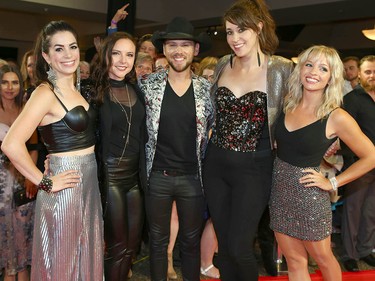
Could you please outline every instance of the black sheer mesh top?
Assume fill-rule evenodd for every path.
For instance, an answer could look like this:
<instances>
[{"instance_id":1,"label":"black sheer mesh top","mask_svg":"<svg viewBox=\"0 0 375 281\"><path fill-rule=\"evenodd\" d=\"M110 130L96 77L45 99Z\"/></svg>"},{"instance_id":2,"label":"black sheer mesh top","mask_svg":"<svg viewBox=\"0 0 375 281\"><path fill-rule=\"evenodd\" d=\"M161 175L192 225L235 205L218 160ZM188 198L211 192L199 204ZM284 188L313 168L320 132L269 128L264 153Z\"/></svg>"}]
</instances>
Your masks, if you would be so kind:
<instances>
[{"instance_id":1,"label":"black sheer mesh top","mask_svg":"<svg viewBox=\"0 0 375 281\"><path fill-rule=\"evenodd\" d=\"M60 120L44 126L39 126L38 129L42 137L44 143L49 153L57 153L78 150L90 147L95 144L96 111L90 106L87 112L84 107L80 105L68 110L61 101L55 94L56 97L66 112L65 116Z\"/></svg>"},{"instance_id":2,"label":"black sheer mesh top","mask_svg":"<svg viewBox=\"0 0 375 281\"><path fill-rule=\"evenodd\" d=\"M269 149L269 135L267 123L267 95L260 91L256 91L250 92L238 98L233 94L231 90L225 87L219 87L216 92L216 123L213 129L211 141L218 147L234 151L251 152L265 149Z\"/></svg>"}]
</instances>

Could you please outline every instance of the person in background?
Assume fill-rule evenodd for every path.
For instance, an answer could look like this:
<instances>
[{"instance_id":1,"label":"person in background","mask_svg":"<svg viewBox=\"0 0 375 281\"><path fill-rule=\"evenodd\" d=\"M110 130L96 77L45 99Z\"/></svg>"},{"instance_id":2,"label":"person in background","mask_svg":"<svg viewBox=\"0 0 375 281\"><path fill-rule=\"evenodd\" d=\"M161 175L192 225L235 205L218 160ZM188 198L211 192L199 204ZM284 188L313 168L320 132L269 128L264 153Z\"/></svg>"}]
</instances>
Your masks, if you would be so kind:
<instances>
[{"instance_id":1,"label":"person in background","mask_svg":"<svg viewBox=\"0 0 375 281\"><path fill-rule=\"evenodd\" d=\"M35 209L31 277L31 281L48 280L70 281L89 280L103 280L103 223L97 175L97 167L94 153L96 112L85 100L77 88L76 73L80 59L77 34L71 26L63 21L52 21L43 28L38 36L35 48L36 68L36 76L40 82L6 136L1 147L17 169L27 178L39 188ZM41 134L49 153L49 170L44 175L32 161L25 144L37 127Z\"/></svg>"},{"instance_id":2,"label":"person in background","mask_svg":"<svg viewBox=\"0 0 375 281\"><path fill-rule=\"evenodd\" d=\"M147 53L148 54L154 59L157 57L157 50L152 42L151 37L152 39L152 34L146 34L139 38L138 43L138 48L139 52Z\"/></svg>"},{"instance_id":3,"label":"person in background","mask_svg":"<svg viewBox=\"0 0 375 281\"><path fill-rule=\"evenodd\" d=\"M84 61L80 61L79 65L80 75L80 79L84 80L89 78L90 76L90 64L88 62Z\"/></svg>"},{"instance_id":4,"label":"person in background","mask_svg":"<svg viewBox=\"0 0 375 281\"><path fill-rule=\"evenodd\" d=\"M167 250L170 234L170 222L172 206L175 200L178 213L179 223L179 240L183 280L200 281L200 237L203 218L204 199L202 190L201 173L201 166L208 136L208 131L213 118L213 109L209 94L210 85L208 81L192 73L190 67L194 57L201 51L208 50L210 44L205 34L194 35L194 28L189 21L181 17L176 17L166 26L166 32L155 32L152 41L158 50L162 50L170 65L169 71L155 72L140 81L141 88L145 95L146 107L146 119L148 138L146 145L146 157L148 186L145 192L146 211L150 230L150 256L151 280L166 280L168 267Z\"/></svg>"},{"instance_id":5,"label":"person in background","mask_svg":"<svg viewBox=\"0 0 375 281\"><path fill-rule=\"evenodd\" d=\"M308 259L308 253L315 260L325 281L341 281L342 277L340 266L332 252L331 246L332 216L329 192L338 188L356 179L375 167L375 148L372 142L365 136L356 122L345 110L341 109L343 80L343 66L336 49L324 46L312 46L299 55L297 64L288 82L289 92L285 98L284 111L276 123L275 136L277 147L277 155L274 166L273 181L270 203L271 228L273 229L280 248L287 261L289 281L309 280ZM325 153L336 138L340 138L359 156L358 161L336 177L328 178L321 172L319 167Z\"/></svg>"},{"instance_id":6,"label":"person in background","mask_svg":"<svg viewBox=\"0 0 375 281\"><path fill-rule=\"evenodd\" d=\"M4 65L8 65L7 61L2 59L0 59L0 67Z\"/></svg>"},{"instance_id":7,"label":"person in background","mask_svg":"<svg viewBox=\"0 0 375 281\"><path fill-rule=\"evenodd\" d=\"M26 192L29 197L36 197L36 189L34 185L23 177L15 168L3 152L0 152L0 242L0 270L4 270L4 281L15 281L16 279L20 281L29 281L29 275L27 267L31 265L32 241L32 237L34 206L34 202L28 203L20 206L16 206L14 200L14 194L15 192L26 188ZM22 76L18 69L8 65L3 65L0 70L0 145L9 129L22 110L24 93ZM36 162L36 154L32 159Z\"/></svg>"},{"instance_id":8,"label":"person in background","mask_svg":"<svg viewBox=\"0 0 375 281\"><path fill-rule=\"evenodd\" d=\"M148 53L138 52L136 57L135 66L135 70L137 79L139 80L146 75L147 75L153 72L154 65L154 61L153 59Z\"/></svg>"},{"instance_id":9,"label":"person in background","mask_svg":"<svg viewBox=\"0 0 375 281\"><path fill-rule=\"evenodd\" d=\"M357 260L362 261L375 268L375 258L372 253L375 243L375 203L375 170L373 169L356 180L346 185L343 194L344 200L342 224L342 238L344 249L342 258L345 269L349 271L359 271ZM344 98L344 108L358 123L365 135L375 144L375 55L369 55L361 59L359 66L359 77L360 85L357 85L354 90L347 94ZM360 157L355 150L360 149L361 143L356 143L354 151L345 140L343 146L344 166L344 170L355 165L359 165ZM366 153L370 154L370 150ZM349 146L349 151L346 146Z\"/></svg>"},{"instance_id":10,"label":"person in background","mask_svg":"<svg viewBox=\"0 0 375 281\"><path fill-rule=\"evenodd\" d=\"M199 67L197 71L197 75L202 76L207 79L212 83L214 78L214 72L216 65L218 61L218 58L209 56L202 59L199 65Z\"/></svg>"},{"instance_id":11,"label":"person in background","mask_svg":"<svg viewBox=\"0 0 375 281\"><path fill-rule=\"evenodd\" d=\"M263 0L254 1L236 1L225 13L223 19L225 25L227 42L234 54L225 56L217 64L214 83L211 91L216 109L216 117L204 164L203 183L210 213L218 241L218 254L217 261L221 280L226 281L258 280L258 268L254 250L254 240L258 229L258 225L269 199L273 161L274 135L274 123L282 108L282 100L287 92L285 85L294 65L290 60L273 55L278 43L275 31L275 24Z\"/></svg>"},{"instance_id":12,"label":"person in background","mask_svg":"<svg viewBox=\"0 0 375 281\"><path fill-rule=\"evenodd\" d=\"M99 108L99 127L98 159L100 171L100 183L104 212L104 232L105 248L104 263L106 280L117 281L127 280L133 260L140 245L144 215L143 197L141 190L141 182L140 174L145 172L144 148L145 126L145 117L144 100L136 82L134 67L136 55L136 41L132 36L124 32L116 32L104 39L101 47L98 64L92 76L95 85L92 89L94 93L93 100Z\"/></svg>"},{"instance_id":13,"label":"person in background","mask_svg":"<svg viewBox=\"0 0 375 281\"><path fill-rule=\"evenodd\" d=\"M35 88L37 83L35 75L35 65L34 50L28 50L24 55L22 59L21 66L21 72L23 79L23 86L26 94L24 95L25 100L28 100L32 92Z\"/></svg>"},{"instance_id":14,"label":"person in background","mask_svg":"<svg viewBox=\"0 0 375 281\"><path fill-rule=\"evenodd\" d=\"M344 67L345 88L347 88L344 93L345 94L351 91L358 85L359 81L358 75L359 71L359 58L354 56L350 56L342 59L342 60Z\"/></svg>"},{"instance_id":15,"label":"person in background","mask_svg":"<svg viewBox=\"0 0 375 281\"><path fill-rule=\"evenodd\" d=\"M169 70L169 64L167 60L164 55L160 54L155 58L155 71Z\"/></svg>"},{"instance_id":16,"label":"person in background","mask_svg":"<svg viewBox=\"0 0 375 281\"><path fill-rule=\"evenodd\" d=\"M209 215L209 211L207 208L206 215L206 220L204 228L202 233L201 240L201 274L207 277L219 279L220 275L218 268L214 266L213 261L214 256L218 249L217 237L216 236L212 221ZM213 81L215 68L218 61L217 57L206 57L201 60L199 67L197 75L206 78L211 84Z\"/></svg>"}]
</instances>

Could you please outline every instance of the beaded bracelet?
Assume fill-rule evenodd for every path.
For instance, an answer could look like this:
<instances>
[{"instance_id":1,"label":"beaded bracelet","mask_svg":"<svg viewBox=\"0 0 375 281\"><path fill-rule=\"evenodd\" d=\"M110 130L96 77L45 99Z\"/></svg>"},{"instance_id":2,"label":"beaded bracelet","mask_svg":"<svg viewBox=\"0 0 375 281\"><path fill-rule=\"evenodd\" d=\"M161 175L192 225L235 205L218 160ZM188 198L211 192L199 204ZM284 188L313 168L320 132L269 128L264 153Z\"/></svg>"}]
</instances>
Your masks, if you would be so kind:
<instances>
[{"instance_id":1,"label":"beaded bracelet","mask_svg":"<svg viewBox=\"0 0 375 281\"><path fill-rule=\"evenodd\" d=\"M111 23L115 25L117 25L117 22L113 20L111 20Z\"/></svg>"},{"instance_id":2,"label":"beaded bracelet","mask_svg":"<svg viewBox=\"0 0 375 281\"><path fill-rule=\"evenodd\" d=\"M53 181L47 176L43 175L43 177L41 181L38 186L39 189L43 190L48 193L51 193L53 184Z\"/></svg>"},{"instance_id":3,"label":"beaded bracelet","mask_svg":"<svg viewBox=\"0 0 375 281\"><path fill-rule=\"evenodd\" d=\"M330 182L332 186L332 191L337 191L338 187L338 183L336 177L333 177L329 179Z\"/></svg>"}]
</instances>

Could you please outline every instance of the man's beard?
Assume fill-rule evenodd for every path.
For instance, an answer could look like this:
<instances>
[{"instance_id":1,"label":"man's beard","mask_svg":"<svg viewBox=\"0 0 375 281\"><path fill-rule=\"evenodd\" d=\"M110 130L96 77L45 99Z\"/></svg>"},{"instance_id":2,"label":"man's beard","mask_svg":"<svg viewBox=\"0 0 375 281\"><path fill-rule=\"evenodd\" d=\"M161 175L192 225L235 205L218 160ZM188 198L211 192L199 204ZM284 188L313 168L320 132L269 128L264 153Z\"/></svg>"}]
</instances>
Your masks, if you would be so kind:
<instances>
[{"instance_id":1,"label":"man's beard","mask_svg":"<svg viewBox=\"0 0 375 281\"><path fill-rule=\"evenodd\" d=\"M368 81L363 81L361 80L360 82L362 87L364 88L366 92L374 92L375 90L375 82L373 79L371 83L366 82Z\"/></svg>"},{"instance_id":2,"label":"man's beard","mask_svg":"<svg viewBox=\"0 0 375 281\"><path fill-rule=\"evenodd\" d=\"M185 65L182 66L180 65L179 64L177 68L175 64L174 66L174 61L170 60L167 58L170 68L171 68L176 72L182 72L191 67L191 66L193 59L190 60L192 61L187 60Z\"/></svg>"}]
</instances>

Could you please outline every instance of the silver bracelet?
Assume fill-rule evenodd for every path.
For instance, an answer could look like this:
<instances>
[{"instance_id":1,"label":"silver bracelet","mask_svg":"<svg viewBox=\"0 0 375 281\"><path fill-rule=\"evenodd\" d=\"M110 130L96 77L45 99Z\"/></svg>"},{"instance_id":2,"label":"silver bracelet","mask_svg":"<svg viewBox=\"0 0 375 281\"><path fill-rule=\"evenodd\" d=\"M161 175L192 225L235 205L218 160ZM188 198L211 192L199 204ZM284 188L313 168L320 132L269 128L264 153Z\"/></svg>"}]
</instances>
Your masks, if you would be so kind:
<instances>
[{"instance_id":1,"label":"silver bracelet","mask_svg":"<svg viewBox=\"0 0 375 281\"><path fill-rule=\"evenodd\" d=\"M338 183L336 177L333 177L329 179L330 182L332 186L332 191L337 191L338 187Z\"/></svg>"}]
</instances>

